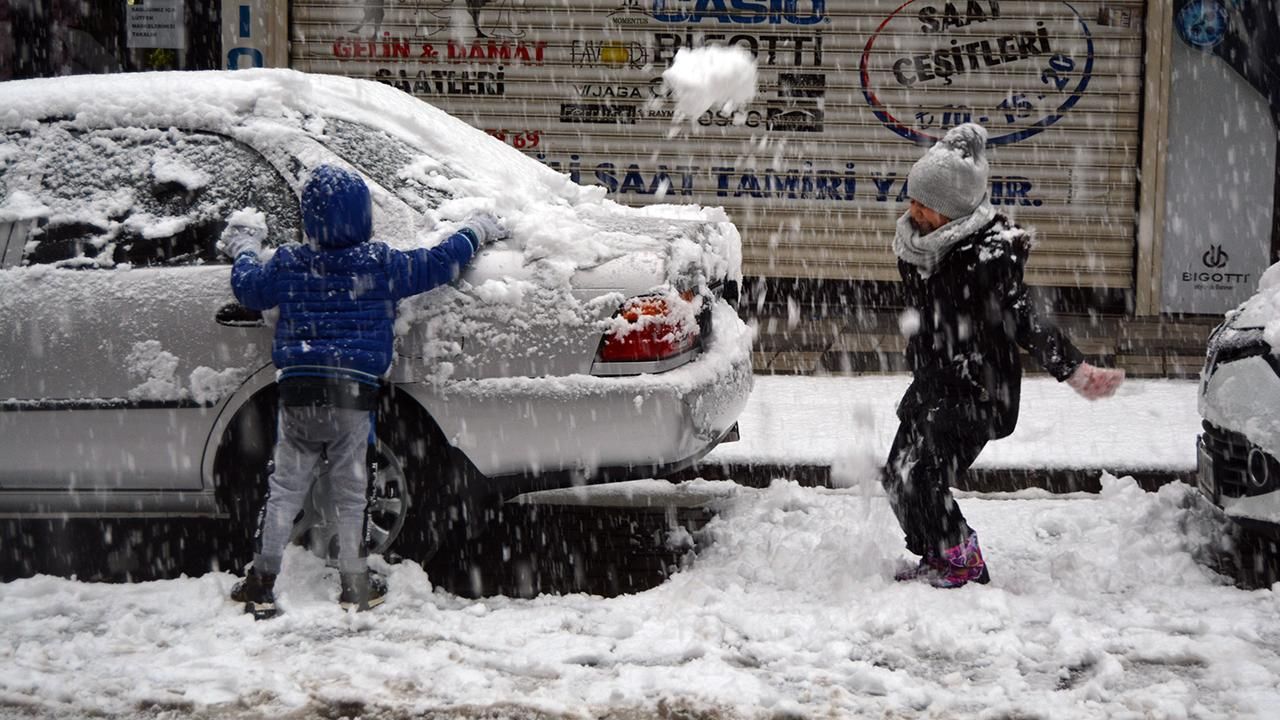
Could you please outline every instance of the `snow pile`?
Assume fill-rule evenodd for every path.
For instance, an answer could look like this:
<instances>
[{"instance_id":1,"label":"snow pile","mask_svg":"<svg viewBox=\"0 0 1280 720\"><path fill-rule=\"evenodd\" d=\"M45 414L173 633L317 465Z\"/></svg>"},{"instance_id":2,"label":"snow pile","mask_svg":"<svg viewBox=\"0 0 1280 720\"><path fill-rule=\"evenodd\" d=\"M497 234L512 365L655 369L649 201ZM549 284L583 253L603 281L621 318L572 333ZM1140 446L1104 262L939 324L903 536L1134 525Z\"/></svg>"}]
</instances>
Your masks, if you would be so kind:
<instances>
[{"instance_id":1,"label":"snow pile","mask_svg":"<svg viewBox=\"0 0 1280 720\"><path fill-rule=\"evenodd\" d=\"M1256 293L1238 307L1226 313L1226 319L1234 331L1248 330L1259 328L1263 330L1264 339L1270 344L1273 353L1280 352L1280 262L1266 269L1260 277Z\"/></svg>"},{"instance_id":2,"label":"snow pile","mask_svg":"<svg viewBox=\"0 0 1280 720\"><path fill-rule=\"evenodd\" d=\"M204 366L198 366L190 373L189 380L190 387L189 391L193 400L200 404L212 405L235 392L250 373L250 368L244 367L231 367L219 370Z\"/></svg>"},{"instance_id":3,"label":"snow pile","mask_svg":"<svg viewBox=\"0 0 1280 720\"><path fill-rule=\"evenodd\" d=\"M131 374L143 382L128 391L128 398L135 401L148 400L161 400L186 396L186 392L180 385L176 377L179 360L175 355L163 350L161 343L153 339L135 343L125 358L125 363Z\"/></svg>"},{"instance_id":4,"label":"snow pile","mask_svg":"<svg viewBox=\"0 0 1280 720\"><path fill-rule=\"evenodd\" d=\"M265 214L255 208L243 208L230 214L227 219L227 227L240 226L257 229L265 232L268 228Z\"/></svg>"},{"instance_id":5,"label":"snow pile","mask_svg":"<svg viewBox=\"0 0 1280 720\"><path fill-rule=\"evenodd\" d=\"M734 46L708 46L697 48L682 48L678 50L672 64L662 75L665 85L673 93L676 105L673 121L695 120L710 109L730 114L746 106L755 98L757 90L757 68L755 58L746 48Z\"/></svg>"},{"instance_id":6,"label":"snow pile","mask_svg":"<svg viewBox=\"0 0 1280 720\"><path fill-rule=\"evenodd\" d=\"M1194 489L1176 484L1145 494L1132 481L1107 477L1102 495L1055 497L1033 492L959 499L991 562L993 584L948 591L890 581L903 544L884 498L859 490L813 490L782 481L763 491L735 491L703 536L715 542L687 569L653 591L611 599L580 595L470 601L439 592L415 563L389 567L390 599L372 614L345 614L337 608L334 572L300 550L290 551L279 586L282 617L257 624L225 599L234 578L226 574L130 585L89 584L41 576L0 586L0 702L27 716L166 714L226 717L254 716L663 717L1049 717L1066 720L1103 717L1269 718L1280 701L1280 601L1275 591L1241 592L1196 562L1217 531L1199 508Z\"/></svg>"},{"instance_id":7,"label":"snow pile","mask_svg":"<svg viewBox=\"0 0 1280 720\"><path fill-rule=\"evenodd\" d=\"M152 164L152 175L156 182L162 184L174 183L189 191L195 191L204 187L211 181L208 174L184 162L180 158L167 154L157 155Z\"/></svg>"},{"instance_id":8,"label":"snow pile","mask_svg":"<svg viewBox=\"0 0 1280 720\"><path fill-rule=\"evenodd\" d=\"M49 208L39 201L36 197L25 191L16 190L7 194L0 202L0 222L9 223L9 222L30 220L47 216L49 212Z\"/></svg>"},{"instance_id":9,"label":"snow pile","mask_svg":"<svg viewBox=\"0 0 1280 720\"><path fill-rule=\"evenodd\" d=\"M548 392L595 393L588 387L599 380L587 377L600 333L612 328L614 314L629 296L668 293L675 288L707 287L716 280L741 278L741 251L737 230L726 220L713 224L674 213L629 220L614 218L604 209L587 207L574 214L549 207L541 226L516 232L527 245L519 264L502 256L505 242L495 251L483 252L463 281L402 302L397 327L405 354L432 359L432 380L484 378L511 374L493 370L499 357L513 367L546 365L551 357L571 358L574 365L557 372L536 371L530 375L580 374L567 385L540 380ZM725 317L715 330L737 338L746 328L737 317ZM588 223L594 231L584 236L565 222ZM598 389L617 384L618 379L608 379ZM700 210L668 207L692 215Z\"/></svg>"}]
</instances>

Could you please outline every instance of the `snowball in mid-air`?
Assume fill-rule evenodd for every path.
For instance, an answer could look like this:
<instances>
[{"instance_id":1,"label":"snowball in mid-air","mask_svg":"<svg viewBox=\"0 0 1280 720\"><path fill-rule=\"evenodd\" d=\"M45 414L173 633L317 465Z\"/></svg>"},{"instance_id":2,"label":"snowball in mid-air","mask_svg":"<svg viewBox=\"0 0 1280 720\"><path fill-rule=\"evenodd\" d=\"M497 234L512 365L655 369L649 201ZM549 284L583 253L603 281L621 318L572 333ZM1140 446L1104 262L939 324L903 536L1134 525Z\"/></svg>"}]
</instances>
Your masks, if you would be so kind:
<instances>
[{"instance_id":1,"label":"snowball in mid-air","mask_svg":"<svg viewBox=\"0 0 1280 720\"><path fill-rule=\"evenodd\" d=\"M675 119L696 118L711 109L730 113L747 105L756 96L757 70L755 59L747 49L737 45L728 47L710 46L693 49L683 48L678 51L671 66L663 74L664 83L671 91L676 103Z\"/></svg>"}]
</instances>

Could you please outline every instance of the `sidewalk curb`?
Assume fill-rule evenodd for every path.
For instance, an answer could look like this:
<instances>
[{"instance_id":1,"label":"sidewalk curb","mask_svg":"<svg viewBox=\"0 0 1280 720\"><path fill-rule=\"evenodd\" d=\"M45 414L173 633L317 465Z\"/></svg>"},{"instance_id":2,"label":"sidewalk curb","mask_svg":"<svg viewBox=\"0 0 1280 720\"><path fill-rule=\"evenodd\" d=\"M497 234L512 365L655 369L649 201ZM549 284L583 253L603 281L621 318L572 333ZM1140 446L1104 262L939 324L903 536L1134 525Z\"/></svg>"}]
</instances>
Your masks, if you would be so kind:
<instances>
[{"instance_id":1,"label":"sidewalk curb","mask_svg":"<svg viewBox=\"0 0 1280 720\"><path fill-rule=\"evenodd\" d=\"M1101 475L1105 472L1118 477L1132 477L1145 491L1152 492L1171 482L1181 482L1192 485L1196 483L1196 472L1192 470L1144 470L1101 468L973 468L954 489L969 492L992 493L1038 488L1057 494L1076 492L1101 492ZM749 487L766 487L775 479L789 479L808 487L832 487L830 466L813 464L735 463L698 464L667 478L673 482L702 478L708 480L730 480Z\"/></svg>"}]
</instances>

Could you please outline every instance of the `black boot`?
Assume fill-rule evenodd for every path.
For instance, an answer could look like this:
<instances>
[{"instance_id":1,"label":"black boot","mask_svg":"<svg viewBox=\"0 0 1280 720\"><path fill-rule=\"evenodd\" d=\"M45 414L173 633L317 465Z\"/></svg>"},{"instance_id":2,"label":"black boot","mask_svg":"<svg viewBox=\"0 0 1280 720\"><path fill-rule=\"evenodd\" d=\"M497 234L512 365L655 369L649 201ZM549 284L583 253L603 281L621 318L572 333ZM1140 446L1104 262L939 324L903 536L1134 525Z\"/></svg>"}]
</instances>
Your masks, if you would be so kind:
<instances>
[{"instance_id":1,"label":"black boot","mask_svg":"<svg viewBox=\"0 0 1280 720\"><path fill-rule=\"evenodd\" d=\"M345 610L367 611L384 603L387 587L384 579L378 574L372 571L365 571L360 573L340 574L341 592L339 599L340 606Z\"/></svg>"},{"instance_id":2,"label":"black boot","mask_svg":"<svg viewBox=\"0 0 1280 720\"><path fill-rule=\"evenodd\" d=\"M256 620L266 619L274 617L277 613L274 595L274 584L277 576L273 574L259 574L251 567L246 574L245 578L235 584L230 592L230 599L235 602L244 603L244 612L253 615Z\"/></svg>"}]
</instances>

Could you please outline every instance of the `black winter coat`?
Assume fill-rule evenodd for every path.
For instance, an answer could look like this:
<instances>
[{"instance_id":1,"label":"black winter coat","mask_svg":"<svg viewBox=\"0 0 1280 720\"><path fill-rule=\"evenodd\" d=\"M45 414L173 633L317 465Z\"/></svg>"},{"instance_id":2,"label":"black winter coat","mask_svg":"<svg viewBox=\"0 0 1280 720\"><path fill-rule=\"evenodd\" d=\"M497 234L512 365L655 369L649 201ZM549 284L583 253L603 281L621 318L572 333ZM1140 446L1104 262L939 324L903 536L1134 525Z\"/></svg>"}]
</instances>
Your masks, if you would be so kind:
<instances>
[{"instance_id":1,"label":"black winter coat","mask_svg":"<svg viewBox=\"0 0 1280 720\"><path fill-rule=\"evenodd\" d=\"M914 379L899 405L898 415L904 421L928 418L989 439L1005 437L1014 431L1018 415L1022 371L1018 346L1025 348L1053 377L1064 381L1082 361L1082 355L1059 329L1039 317L1022 278L1032 239L1029 233L998 213L990 224L952 247L932 273L924 274L919 267L899 260L908 308L918 313L918 326L908 340L907 357ZM904 332L910 332L913 321L904 320Z\"/></svg>"}]
</instances>

